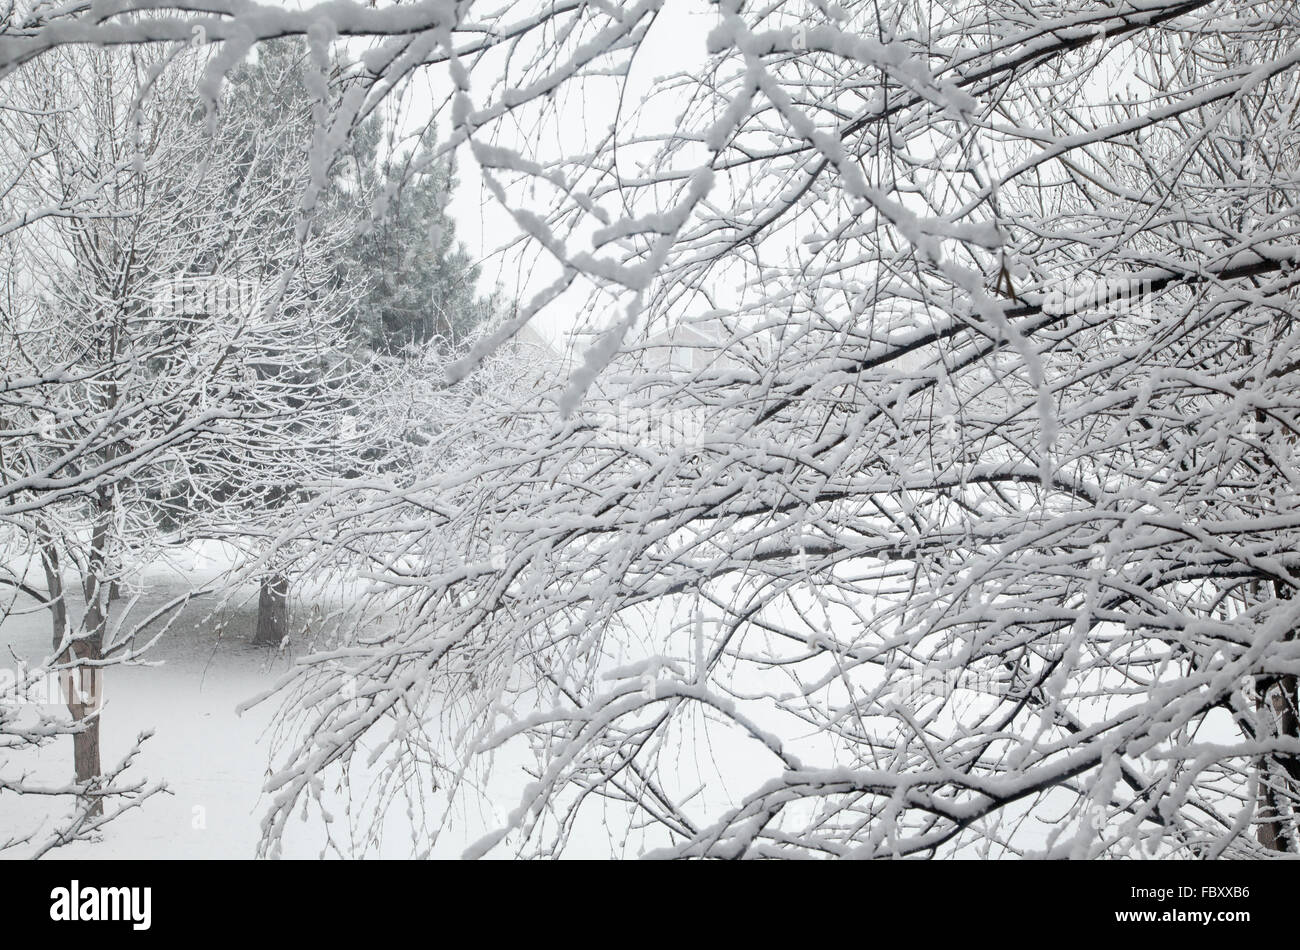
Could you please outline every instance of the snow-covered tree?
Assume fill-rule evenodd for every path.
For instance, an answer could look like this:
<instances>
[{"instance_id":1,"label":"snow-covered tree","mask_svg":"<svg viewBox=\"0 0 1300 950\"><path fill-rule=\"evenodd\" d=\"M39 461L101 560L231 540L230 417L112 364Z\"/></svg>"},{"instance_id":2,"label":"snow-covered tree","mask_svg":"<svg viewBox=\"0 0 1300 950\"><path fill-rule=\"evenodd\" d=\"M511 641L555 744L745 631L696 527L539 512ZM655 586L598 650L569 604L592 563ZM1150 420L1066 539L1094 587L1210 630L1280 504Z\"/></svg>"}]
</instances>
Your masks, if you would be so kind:
<instances>
[{"instance_id":1,"label":"snow-covered tree","mask_svg":"<svg viewBox=\"0 0 1300 950\"><path fill-rule=\"evenodd\" d=\"M324 546L335 529L362 532L376 554L377 600L397 626L311 658L297 678L304 727L272 778L267 850L325 773L361 756L412 782L463 777L467 756L519 745L535 756L535 780L479 854L504 841L548 855L564 849L589 810L654 854L693 856L997 854L1263 856L1300 850L1295 411L1297 8L1286 0L1072 0L753 4L730 0L675 12L660 2L352 5L286 11L218 2L124 3L105 10L46 6L0 33L0 66L35 61L65 43L169 44L200 34L230 63L257 41L299 33L317 50L367 39L348 97L319 122L309 197L346 134L414 75L436 74L442 155L466 148L492 198L511 215L540 290L447 375L452 387L472 381L492 352L545 309L567 308L585 291L587 342L566 382L504 407L495 400L465 404L462 464L403 487L353 482L334 525L302 525L299 537ZM723 329L686 367L634 359L654 335L698 321ZM696 53L680 73L649 82L650 59L689 38ZM683 416L693 422L634 440L616 419Z\"/></svg>"},{"instance_id":2,"label":"snow-covered tree","mask_svg":"<svg viewBox=\"0 0 1300 950\"><path fill-rule=\"evenodd\" d=\"M272 548L275 514L267 511L265 485L317 476L329 442L338 456L339 397L329 387L346 384L339 302L344 296L326 263L342 239L303 235L294 218L305 179L299 162L272 187L245 187L278 153L273 130L264 130L263 147L251 156L233 150L231 136L210 138L194 91L198 70L164 66L151 51L66 51L32 64L6 86L14 117L5 141L32 144L11 194L16 206L40 207L62 195L88 195L81 205L6 236L8 268L1 345L10 382L5 431L6 551L15 602L32 597L48 611L52 625L51 671L81 681L90 699L68 703L74 726L76 792L87 808L74 824L100 819L104 794L99 739L104 668L137 660L198 590L180 595L158 612L137 609L141 570L171 547L197 536L256 534L260 549ZM267 225L270 211L278 212L279 229Z\"/></svg>"}]
</instances>

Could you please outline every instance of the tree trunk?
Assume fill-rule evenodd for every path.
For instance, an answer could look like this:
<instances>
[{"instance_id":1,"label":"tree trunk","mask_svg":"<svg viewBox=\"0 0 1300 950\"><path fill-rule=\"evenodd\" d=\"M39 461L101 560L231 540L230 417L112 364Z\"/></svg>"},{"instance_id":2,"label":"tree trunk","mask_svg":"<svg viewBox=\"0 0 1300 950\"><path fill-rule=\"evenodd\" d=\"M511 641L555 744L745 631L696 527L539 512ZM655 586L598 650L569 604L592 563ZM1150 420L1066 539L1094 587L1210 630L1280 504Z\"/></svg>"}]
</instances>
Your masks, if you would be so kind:
<instances>
[{"instance_id":1,"label":"tree trunk","mask_svg":"<svg viewBox=\"0 0 1300 950\"><path fill-rule=\"evenodd\" d=\"M257 624L253 643L261 645L271 645L278 646L288 633L288 600L289 582L287 577L282 574L273 574L262 578L260 588Z\"/></svg>"},{"instance_id":2,"label":"tree trunk","mask_svg":"<svg viewBox=\"0 0 1300 950\"><path fill-rule=\"evenodd\" d=\"M73 734L74 752L74 777L77 784L87 788L93 788L102 771L100 753L100 713L102 705L102 669L98 667L79 667L60 673L62 696L74 721L85 725L82 730ZM97 660L102 657L98 637L75 641L61 659L64 663L74 659ZM88 816L97 817L103 814L103 800L95 796L88 796Z\"/></svg>"},{"instance_id":3,"label":"tree trunk","mask_svg":"<svg viewBox=\"0 0 1300 950\"><path fill-rule=\"evenodd\" d=\"M1300 843L1297 839L1297 796L1300 791L1300 757L1292 753L1276 753L1260 757L1257 766L1257 840L1267 849L1282 852L1300 851ZM1273 677L1257 677L1256 684L1258 717L1266 738L1277 737L1294 740L1300 737L1300 688L1295 674ZM1275 597L1280 600L1291 600L1291 591L1276 580L1273 585ZM1296 631L1291 630L1285 638L1290 642L1296 638Z\"/></svg>"},{"instance_id":4,"label":"tree trunk","mask_svg":"<svg viewBox=\"0 0 1300 950\"><path fill-rule=\"evenodd\" d=\"M1267 849L1284 852L1297 850L1297 843L1294 839L1296 827L1295 802L1296 792L1300 787L1300 757L1288 753L1261 757L1257 766L1258 797L1257 840ZM1300 737L1300 715L1296 709L1299 701L1296 676L1282 676L1274 684L1265 684L1256 703L1261 722L1272 727L1276 735L1292 739ZM1288 818L1284 799L1289 800L1291 814Z\"/></svg>"},{"instance_id":5,"label":"tree trunk","mask_svg":"<svg viewBox=\"0 0 1300 950\"><path fill-rule=\"evenodd\" d=\"M92 715L84 731L74 734L74 759L75 779L78 784L89 783L100 776L102 771L100 755L100 715ZM103 813L103 803L100 797L90 797L87 811L88 817L100 817ZM97 708L86 705L81 705L82 712L80 716L74 711L74 718L83 719L89 716L91 708L97 713Z\"/></svg>"},{"instance_id":6,"label":"tree trunk","mask_svg":"<svg viewBox=\"0 0 1300 950\"><path fill-rule=\"evenodd\" d=\"M76 723L89 719L83 731L73 734L74 766L74 780L79 785L88 785L101 774L99 733L102 696L102 668L91 667L65 671L60 674L60 696ZM51 542L42 546L42 560L49 592L48 605L51 611L53 648L57 651L62 647L68 628L67 610L57 549ZM72 643L58 658L58 663L69 663L75 658L97 660L101 658L100 637L92 636ZM93 818L103 815L103 800L92 796L88 801L87 816Z\"/></svg>"}]
</instances>

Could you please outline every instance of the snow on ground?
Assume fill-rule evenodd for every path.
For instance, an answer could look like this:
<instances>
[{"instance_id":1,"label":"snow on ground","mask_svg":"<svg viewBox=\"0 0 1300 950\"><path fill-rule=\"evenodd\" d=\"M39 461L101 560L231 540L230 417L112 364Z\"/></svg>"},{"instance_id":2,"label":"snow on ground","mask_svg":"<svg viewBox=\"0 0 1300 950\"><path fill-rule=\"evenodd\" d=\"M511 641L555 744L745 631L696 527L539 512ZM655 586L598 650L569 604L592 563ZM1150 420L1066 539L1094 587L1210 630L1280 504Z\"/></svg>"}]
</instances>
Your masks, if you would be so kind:
<instances>
[{"instance_id":1,"label":"snow on ground","mask_svg":"<svg viewBox=\"0 0 1300 950\"><path fill-rule=\"evenodd\" d=\"M242 593L226 605L196 600L148 654L159 666L112 667L105 673L101 755L105 765L122 758L139 732L155 729L129 776L167 781L171 794L158 795L112 824L100 843L77 843L54 852L58 857L129 858L194 857L234 858L251 856L257 838L256 812L266 756L257 743L269 720L270 708L235 716L235 705L264 688L288 667L289 658L248 644L257 601ZM0 628L0 640L9 656L34 665L49 656L50 622L43 610L18 617L10 616ZM190 576L152 576L138 607L146 611L183 592L212 565L202 555L189 557ZM24 753L24 766L65 782L71 770L71 740L60 739L33 753ZM0 806L0 837L40 819L50 803L6 796Z\"/></svg>"},{"instance_id":2,"label":"snow on ground","mask_svg":"<svg viewBox=\"0 0 1300 950\"><path fill-rule=\"evenodd\" d=\"M273 699L238 715L236 707L273 686L292 666L296 643L281 651L251 645L258 597L255 586L191 602L148 654L149 666L110 667L105 675L100 757L106 766L121 759L141 731L155 730L126 777L165 782L168 789L110 823L99 842L79 842L56 850L50 856L68 859L250 858L255 855L267 799L262 790L270 759L270 725L281 704ZM469 845L502 824L531 778L523 768L534 761L524 745L516 744L495 755L490 783L465 792L449 806L445 790L424 790L424 806L441 822L434 857L459 857ZM170 563L141 574L140 616L228 568L231 559L220 552L187 552ZM0 622L1 665L38 664L48 657L51 645L49 618L41 609ZM636 853L664 842L644 834L613 846L598 812L593 811L569 856L602 857L615 853ZM71 778L72 740L62 737L39 750L23 752L23 763L6 763L59 785ZM0 839L53 817L49 800L0 793ZM404 805L399 803L385 819L382 840L363 855L400 858L412 855L412 836ZM308 822L293 821L283 839L284 858L320 857L325 837L314 810ZM291 616L291 637L296 637L313 614L311 597L297 596ZM364 774L358 764L352 772L354 795L364 792ZM338 796L325 796L335 815L347 812ZM490 854L510 856L512 838ZM19 859L27 853L18 847L0 856ZM335 837L350 838L346 828L334 827Z\"/></svg>"}]
</instances>

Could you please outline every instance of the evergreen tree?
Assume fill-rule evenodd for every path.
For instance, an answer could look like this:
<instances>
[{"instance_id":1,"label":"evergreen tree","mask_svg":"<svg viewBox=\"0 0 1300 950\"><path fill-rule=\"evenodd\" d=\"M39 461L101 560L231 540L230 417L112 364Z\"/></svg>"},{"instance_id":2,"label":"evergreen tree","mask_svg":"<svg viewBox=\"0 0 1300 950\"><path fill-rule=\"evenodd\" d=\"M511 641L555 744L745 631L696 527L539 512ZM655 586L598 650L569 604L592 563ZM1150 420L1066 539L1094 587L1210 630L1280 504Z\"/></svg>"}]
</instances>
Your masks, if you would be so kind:
<instances>
[{"instance_id":1,"label":"evergreen tree","mask_svg":"<svg viewBox=\"0 0 1300 950\"><path fill-rule=\"evenodd\" d=\"M379 354L396 355L408 347L438 341L454 347L491 313L492 302L477 295L478 269L456 237L454 224L444 209L456 182L451 162L435 157L433 127L421 134L413 147L397 148L384 155L385 130L380 116L371 116L353 134L330 168L330 184L315 211L315 227L352 234L339 262L339 280L360 288L349 323L357 343ZM229 110L240 113L250 134L249 152L264 146L257 129L295 130L299 150L310 141L312 96L306 79L313 67L305 42L286 39L263 44L255 61L243 64L231 73ZM341 77L337 68L331 80Z\"/></svg>"},{"instance_id":2,"label":"evergreen tree","mask_svg":"<svg viewBox=\"0 0 1300 950\"><path fill-rule=\"evenodd\" d=\"M445 212L446 199L456 184L451 166L432 156L429 134L408 154L384 163L378 174L376 219L360 229L351 244L347 263L351 277L368 280L369 291L356 303L355 332L359 340L377 352L391 354L439 339L451 347L461 342L488 314L492 305L476 294L478 271L463 246L455 240L454 225ZM377 125L372 125L367 134L357 137L358 162L371 170L379 165Z\"/></svg>"},{"instance_id":3,"label":"evergreen tree","mask_svg":"<svg viewBox=\"0 0 1300 950\"><path fill-rule=\"evenodd\" d=\"M414 149L381 158L384 134L379 116L363 121L330 166L328 186L313 209L312 232L343 235L330 284L348 288L352 303L342 321L358 351L392 359L423 345L455 346L484 319L492 304L476 296L477 271L464 248L455 241L454 228L444 209L454 183L451 166L433 156L431 132L421 137ZM242 138L243 160L252 163L267 149L297 151L300 160L273 163L270 169L301 169L311 139L313 98L307 78L315 67L304 42L284 39L263 45L257 59L231 72L224 117ZM281 562L269 563L261 580L254 642L275 645L288 633L289 584ZM346 446L321 446L340 476L356 474L359 467L395 456L376 443L372 432L345 435ZM266 484L258 508L289 506L302 490L294 483L272 478ZM303 367L299 385L310 391L316 371L316 389L329 384L327 367ZM270 219L261 225L271 230L283 224ZM266 209L269 216L284 215L287 209ZM250 479L247 472L240 479L246 487ZM329 81L339 81L337 68Z\"/></svg>"}]
</instances>

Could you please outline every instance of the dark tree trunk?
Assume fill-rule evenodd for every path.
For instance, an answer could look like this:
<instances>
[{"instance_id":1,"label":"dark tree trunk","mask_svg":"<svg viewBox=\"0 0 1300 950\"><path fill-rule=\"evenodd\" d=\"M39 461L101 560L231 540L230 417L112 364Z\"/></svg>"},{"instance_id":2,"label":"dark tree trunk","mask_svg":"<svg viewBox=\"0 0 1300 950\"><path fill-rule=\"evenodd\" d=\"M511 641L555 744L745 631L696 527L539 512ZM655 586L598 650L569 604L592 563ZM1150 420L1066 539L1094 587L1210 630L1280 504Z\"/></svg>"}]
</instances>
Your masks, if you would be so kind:
<instances>
[{"instance_id":1,"label":"dark tree trunk","mask_svg":"<svg viewBox=\"0 0 1300 950\"><path fill-rule=\"evenodd\" d=\"M257 624L254 640L254 644L279 646L288 632L288 602L289 582L287 577L282 574L273 574L262 578L260 587Z\"/></svg>"},{"instance_id":2,"label":"dark tree trunk","mask_svg":"<svg viewBox=\"0 0 1300 950\"><path fill-rule=\"evenodd\" d=\"M75 777L78 784L88 783L99 777L102 771L100 755L99 716L95 714L89 721L84 731L74 734L74 761ZM97 818L103 814L103 801L96 796L89 799L88 816ZM90 708L83 705L83 709Z\"/></svg>"},{"instance_id":3,"label":"dark tree trunk","mask_svg":"<svg viewBox=\"0 0 1300 950\"><path fill-rule=\"evenodd\" d=\"M99 741L100 719L99 715L102 699L102 669L97 667L83 667L61 672L60 677L61 699L65 702L74 722L86 722L85 729L73 734L74 778L77 784L88 788L102 773ZM57 650L62 646L68 630L68 616L57 549L48 542L42 549L42 559L49 592L48 605L51 611L53 648ZM76 659L97 660L101 658L102 625L97 619L99 611L93 605L86 616L96 633L74 642L58 657L58 663L69 663ZM103 815L103 801L97 797L89 797L87 815L92 818Z\"/></svg>"},{"instance_id":4,"label":"dark tree trunk","mask_svg":"<svg viewBox=\"0 0 1300 950\"><path fill-rule=\"evenodd\" d=\"M1296 832L1295 793L1300 787L1300 757L1292 754L1277 754L1260 758L1257 768L1259 793L1257 839L1265 848L1282 852L1297 851ZM1300 738L1300 716L1297 709L1300 698L1296 676L1282 676L1274 684L1263 684L1257 706L1261 722L1278 736L1291 739ZM1283 800L1290 800L1292 813L1288 818Z\"/></svg>"},{"instance_id":5,"label":"dark tree trunk","mask_svg":"<svg viewBox=\"0 0 1300 950\"><path fill-rule=\"evenodd\" d=\"M1257 840L1267 849L1282 852L1294 852L1300 850L1297 798L1300 791L1300 756L1293 753L1277 753L1259 758L1257 766L1258 803L1257 808ZM1274 677L1256 677L1258 719L1266 736L1294 740L1300 737L1300 682L1295 674ZM1291 591L1275 580L1274 595L1280 600L1291 600ZM1289 641L1296 639L1296 630L1291 630L1285 638Z\"/></svg>"},{"instance_id":6,"label":"dark tree trunk","mask_svg":"<svg viewBox=\"0 0 1300 950\"><path fill-rule=\"evenodd\" d=\"M61 673L61 687L65 701L74 721L84 724L84 729L73 734L74 752L74 774L76 783L91 790L102 773L100 751L100 713L102 706L102 668L86 665ZM64 655L64 663L74 659L99 660L102 653L98 637L76 640ZM88 795L89 806L87 813L91 818L103 815L102 799Z\"/></svg>"}]
</instances>

